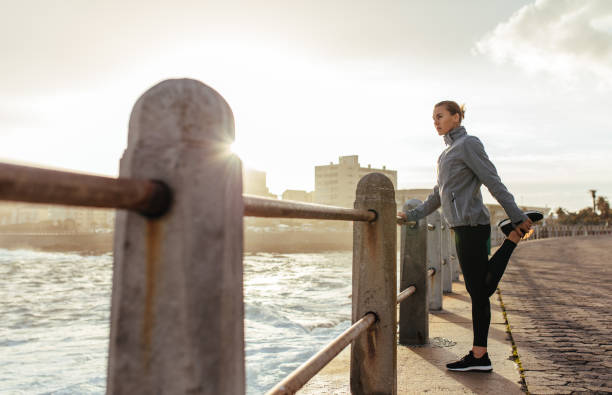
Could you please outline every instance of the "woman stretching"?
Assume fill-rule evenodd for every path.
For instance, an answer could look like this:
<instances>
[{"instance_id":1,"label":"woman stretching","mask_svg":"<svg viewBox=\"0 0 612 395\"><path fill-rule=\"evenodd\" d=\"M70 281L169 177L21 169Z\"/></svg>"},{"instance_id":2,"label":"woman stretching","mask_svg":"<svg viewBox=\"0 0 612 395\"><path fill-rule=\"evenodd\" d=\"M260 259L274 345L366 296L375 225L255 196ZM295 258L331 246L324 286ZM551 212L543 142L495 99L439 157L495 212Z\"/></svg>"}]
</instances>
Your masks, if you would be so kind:
<instances>
[{"instance_id":1,"label":"woman stretching","mask_svg":"<svg viewBox=\"0 0 612 395\"><path fill-rule=\"evenodd\" d=\"M398 215L410 221L415 221L425 217L441 206L444 219L454 231L457 253L467 290L470 295L472 303L473 343L472 351L460 360L446 365L449 370L468 371L492 371L492 365L487 353L487 339L491 316L489 298L495 291L513 251L523 235L528 232L533 222L542 218L542 214L535 212L523 213L516 204L513 197L501 181L494 166L489 159L480 140L474 136L468 135L461 123L464 117L464 110L455 101L443 101L435 105L433 113L434 124L438 134L442 136L447 146L438 158L437 165L437 183L432 192L423 203L406 213L399 212ZM498 201L510 218L503 230L508 236L489 261L487 243L491 232L489 211L484 206L480 188L484 183L494 198Z\"/></svg>"}]
</instances>

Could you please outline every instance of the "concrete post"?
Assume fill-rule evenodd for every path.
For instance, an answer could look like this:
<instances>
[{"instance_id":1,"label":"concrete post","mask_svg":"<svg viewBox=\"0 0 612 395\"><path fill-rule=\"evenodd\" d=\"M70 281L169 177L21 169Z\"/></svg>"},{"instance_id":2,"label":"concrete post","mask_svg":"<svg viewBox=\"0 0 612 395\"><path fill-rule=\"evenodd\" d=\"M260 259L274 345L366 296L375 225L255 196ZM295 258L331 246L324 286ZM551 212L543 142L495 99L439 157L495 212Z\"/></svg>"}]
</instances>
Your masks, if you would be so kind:
<instances>
[{"instance_id":1,"label":"concrete post","mask_svg":"<svg viewBox=\"0 0 612 395\"><path fill-rule=\"evenodd\" d=\"M444 268L442 264L441 247L442 219L439 211L435 211L426 217L428 227L432 225L434 229L428 229L427 234L427 259L425 267L425 271L431 268L435 268L435 274L428 279L428 288L429 310L441 310L443 307L443 290Z\"/></svg>"},{"instance_id":2,"label":"concrete post","mask_svg":"<svg viewBox=\"0 0 612 395\"><path fill-rule=\"evenodd\" d=\"M427 221L423 219L414 227L403 225L401 230L400 273L400 290L404 290L413 284L416 288L416 292L400 304L399 343L404 345L417 344L427 344L429 337L428 317L429 313L428 299L427 258L427 248L428 240ZM416 199L410 199L403 206L404 213L419 205L420 201ZM440 278L439 274L435 274L433 278Z\"/></svg>"},{"instance_id":3,"label":"concrete post","mask_svg":"<svg viewBox=\"0 0 612 395\"><path fill-rule=\"evenodd\" d=\"M453 281L459 281L460 267L456 249L455 236L454 230L450 229L450 245L451 257L453 269Z\"/></svg>"},{"instance_id":4,"label":"concrete post","mask_svg":"<svg viewBox=\"0 0 612 395\"><path fill-rule=\"evenodd\" d=\"M440 244L441 258L443 277L443 293L452 293L452 282L453 270L452 263L450 257L451 256L450 249L450 231L444 223L441 227L440 238Z\"/></svg>"},{"instance_id":5,"label":"concrete post","mask_svg":"<svg viewBox=\"0 0 612 395\"><path fill-rule=\"evenodd\" d=\"M173 201L170 211L160 219L148 219L134 212L118 211L115 232L112 298L107 387L107 394L245 394L243 279L242 255L243 251L243 216L241 163L228 149L234 138L233 112L223 98L211 88L195 80L182 79L164 81L148 90L135 104L129 123L128 145L120 164L120 176L137 179L156 179L165 182L172 189Z\"/></svg>"},{"instance_id":6,"label":"concrete post","mask_svg":"<svg viewBox=\"0 0 612 395\"><path fill-rule=\"evenodd\" d=\"M372 223L354 221L353 262L353 287L352 322L354 323L370 311L377 315L377 322L354 341L351 348L351 357L350 384L352 394L397 394L396 361L397 339L397 275L397 233L395 192L392 182L382 173L372 173L364 176L357 185L355 208L375 211L378 218Z\"/></svg>"}]
</instances>

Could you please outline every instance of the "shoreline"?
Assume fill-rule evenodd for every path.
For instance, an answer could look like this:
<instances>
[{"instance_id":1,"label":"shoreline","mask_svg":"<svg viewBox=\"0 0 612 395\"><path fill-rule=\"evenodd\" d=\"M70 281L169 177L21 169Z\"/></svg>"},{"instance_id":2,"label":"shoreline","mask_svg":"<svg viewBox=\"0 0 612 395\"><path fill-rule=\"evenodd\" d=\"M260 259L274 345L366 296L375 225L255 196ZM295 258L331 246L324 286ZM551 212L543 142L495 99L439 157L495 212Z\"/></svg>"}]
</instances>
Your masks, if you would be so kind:
<instances>
[{"instance_id":1,"label":"shoreline","mask_svg":"<svg viewBox=\"0 0 612 395\"><path fill-rule=\"evenodd\" d=\"M344 231L319 230L311 231L297 230L257 232L247 230L244 235L244 253L311 253L333 251L352 251L353 245L353 233ZM113 252L113 243L114 233L37 233L33 232L23 233L0 233L0 248L11 250L22 249L49 252L55 252L76 253L84 255L102 255Z\"/></svg>"},{"instance_id":2,"label":"shoreline","mask_svg":"<svg viewBox=\"0 0 612 395\"><path fill-rule=\"evenodd\" d=\"M113 233L36 233L30 232L28 233L4 233L0 234L0 248L11 250L22 249L47 252L55 252L76 253L84 255L102 255L113 252Z\"/></svg>"}]
</instances>

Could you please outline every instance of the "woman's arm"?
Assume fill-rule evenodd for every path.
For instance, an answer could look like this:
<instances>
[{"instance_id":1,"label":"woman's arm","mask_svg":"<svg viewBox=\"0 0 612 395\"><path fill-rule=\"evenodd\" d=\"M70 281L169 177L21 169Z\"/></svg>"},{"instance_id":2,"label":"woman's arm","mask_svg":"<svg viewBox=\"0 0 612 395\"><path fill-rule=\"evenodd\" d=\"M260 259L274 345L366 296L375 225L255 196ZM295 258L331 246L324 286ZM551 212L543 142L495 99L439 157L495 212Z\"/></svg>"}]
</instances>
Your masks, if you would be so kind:
<instances>
[{"instance_id":1,"label":"woman's arm","mask_svg":"<svg viewBox=\"0 0 612 395\"><path fill-rule=\"evenodd\" d=\"M513 196L501 181L493 164L489 159L482 143L476 136L467 136L463 145L465 150L464 160L466 164L476 175L481 182L487 187L491 194L499 203L504 209L507 214L514 223L524 222L529 218L520 210L516 204Z\"/></svg>"},{"instance_id":2,"label":"woman's arm","mask_svg":"<svg viewBox=\"0 0 612 395\"><path fill-rule=\"evenodd\" d=\"M409 221L416 221L427 216L440 207L441 203L440 202L439 189L437 184L433 189L433 192L428 196L426 200L415 208L408 211L405 215L405 219ZM404 213L398 213L398 215L403 216Z\"/></svg>"}]
</instances>

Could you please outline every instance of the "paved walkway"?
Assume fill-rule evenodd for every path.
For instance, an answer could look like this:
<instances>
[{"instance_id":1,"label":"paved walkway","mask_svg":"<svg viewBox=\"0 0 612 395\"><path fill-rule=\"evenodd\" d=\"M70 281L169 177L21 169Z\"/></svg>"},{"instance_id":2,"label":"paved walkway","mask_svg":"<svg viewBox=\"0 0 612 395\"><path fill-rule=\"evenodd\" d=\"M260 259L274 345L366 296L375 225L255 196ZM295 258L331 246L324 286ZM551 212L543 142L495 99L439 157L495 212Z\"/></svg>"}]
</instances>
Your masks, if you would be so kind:
<instances>
[{"instance_id":1,"label":"paved walkway","mask_svg":"<svg viewBox=\"0 0 612 395\"><path fill-rule=\"evenodd\" d=\"M604 393L612 393L612 237L608 236L545 239L521 243L515 252L500 286L503 301L507 312L513 338L517 346L529 393L536 394Z\"/></svg>"},{"instance_id":2,"label":"paved walkway","mask_svg":"<svg viewBox=\"0 0 612 395\"><path fill-rule=\"evenodd\" d=\"M444 311L430 313L430 344L422 347L410 347L398 346L397 355L397 366L398 394L421 394L425 393L442 394L523 394L520 382L520 376L516 365L512 360L512 346L506 331L506 327L497 296L492 296L492 320L489 339L489 352L494 369L493 373L451 372L446 370L445 364L461 357L472 348L471 304L463 282L454 282L453 293L445 295L443 303ZM347 348L306 385L298 394L350 394L349 379L350 347Z\"/></svg>"},{"instance_id":3,"label":"paved walkway","mask_svg":"<svg viewBox=\"0 0 612 395\"><path fill-rule=\"evenodd\" d=\"M515 252L500 286L502 299L525 378L527 388L521 385L522 380L512 354L512 343L508 334L497 294L492 297L492 323L489 335L489 349L494 369L491 374L450 372L445 369L445 363L463 355L470 349L472 340L470 302L462 282L454 282L453 293L444 296L444 311L430 313L430 334L431 344L423 347L398 347L398 394L446 393L509 394L522 394L526 390L533 394L571 394L575 393L612 394L612 236L584 237L545 239L521 243ZM350 394L349 379L350 347L345 350L303 388L299 394Z\"/></svg>"}]
</instances>

